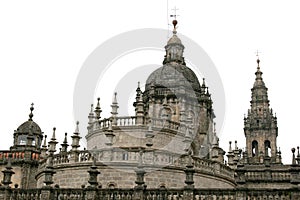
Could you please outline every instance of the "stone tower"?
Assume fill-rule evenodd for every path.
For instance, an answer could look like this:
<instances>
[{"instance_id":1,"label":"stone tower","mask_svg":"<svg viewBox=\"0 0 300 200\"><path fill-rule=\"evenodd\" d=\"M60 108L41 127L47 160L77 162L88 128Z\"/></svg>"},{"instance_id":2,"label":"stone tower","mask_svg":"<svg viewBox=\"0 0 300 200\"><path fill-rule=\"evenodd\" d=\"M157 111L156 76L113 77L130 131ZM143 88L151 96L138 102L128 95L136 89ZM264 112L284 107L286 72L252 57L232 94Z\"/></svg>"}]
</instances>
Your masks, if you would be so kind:
<instances>
[{"instance_id":1,"label":"stone tower","mask_svg":"<svg viewBox=\"0 0 300 200\"><path fill-rule=\"evenodd\" d=\"M268 89L265 84L262 78L262 73L260 69L260 61L258 57L257 62L257 71L255 72L256 78L252 89L251 90L251 106L249 110L247 115L244 119L244 132L246 139L246 145L249 161L249 163L262 163L266 159L270 159L270 163L282 162L278 160L277 142L276 142L278 134L277 117L273 115L273 111L270 107L268 96Z\"/></svg>"},{"instance_id":2,"label":"stone tower","mask_svg":"<svg viewBox=\"0 0 300 200\"><path fill-rule=\"evenodd\" d=\"M183 56L184 46L177 34L176 27L177 23L176 19L172 22L174 26L173 35L168 41L165 47L165 54L163 62L163 66L154 71L148 78L146 82L145 90L143 94L144 111L146 120L149 119L161 119L174 122L180 124L181 128L186 129L194 140L191 145L191 150L194 156L205 157L209 158L209 151L211 150L213 141L213 118L215 117L213 112L211 96L203 78L203 84L200 84L196 75L189 67L187 67Z\"/></svg>"},{"instance_id":3,"label":"stone tower","mask_svg":"<svg viewBox=\"0 0 300 200\"><path fill-rule=\"evenodd\" d=\"M19 185L19 187L24 189L31 188L35 188L36 186L35 174L36 174L38 168L41 151L41 142L43 138L43 133L41 129L37 123L33 121L33 113L34 108L32 103L30 110L29 119L20 125L14 132L14 139L13 146L10 147L10 152L12 159L12 163L15 173L13 180L13 182Z\"/></svg>"}]
</instances>

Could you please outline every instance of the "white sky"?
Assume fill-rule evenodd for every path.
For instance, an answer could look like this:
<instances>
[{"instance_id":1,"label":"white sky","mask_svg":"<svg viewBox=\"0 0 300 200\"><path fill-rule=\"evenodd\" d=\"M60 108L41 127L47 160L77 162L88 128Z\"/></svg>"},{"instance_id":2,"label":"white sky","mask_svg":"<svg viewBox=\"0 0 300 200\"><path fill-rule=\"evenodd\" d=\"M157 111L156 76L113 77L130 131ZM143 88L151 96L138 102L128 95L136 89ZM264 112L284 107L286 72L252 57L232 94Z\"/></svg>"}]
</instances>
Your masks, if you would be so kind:
<instances>
[{"instance_id":1,"label":"white sky","mask_svg":"<svg viewBox=\"0 0 300 200\"><path fill-rule=\"evenodd\" d=\"M1 122L0 129L1 134L0 149L8 149L12 144L13 131L28 118L30 103L35 102L34 119L47 135L51 135L53 126L57 127L58 138L62 138L65 132L73 133L76 120L73 115L73 94L75 82L82 65L91 52L105 41L118 34L135 29L146 28L156 28L167 29L167 5L166 0L157 0L147 1L143 0L79 1L75 0L65 1L58 0L48 1L0 1L0 86L1 90L0 113ZM291 163L291 148L300 145L298 125L298 115L300 111L300 95L298 91L300 62L299 58L300 36L299 22L300 16L298 1L284 0L245 0L209 1L191 0L181 1L169 0L169 10L175 6L179 8L179 27L178 31L198 43L207 53L213 61L221 76L225 90L226 100L226 119L219 134L221 146L227 152L229 140L238 140L239 147L244 147L245 143L243 131L243 117L250 105L250 90L254 81L254 73L256 69L256 57L254 52L258 49L261 53L261 68L264 73L263 78L269 90L269 97L271 106L277 114L279 130L278 143L283 153L284 163ZM128 63L133 66L144 64L161 63L164 53L151 52L151 56L143 55L129 56L118 62L125 68ZM104 116L108 116L113 91L101 92L109 89L108 85L100 86L95 94L95 99L99 94L103 101L102 108ZM109 73L104 76L116 80L125 70ZM81 134L86 135L86 124L81 124ZM89 105L85 106L83 115L88 115ZM133 91L136 86L128 90Z\"/></svg>"}]
</instances>

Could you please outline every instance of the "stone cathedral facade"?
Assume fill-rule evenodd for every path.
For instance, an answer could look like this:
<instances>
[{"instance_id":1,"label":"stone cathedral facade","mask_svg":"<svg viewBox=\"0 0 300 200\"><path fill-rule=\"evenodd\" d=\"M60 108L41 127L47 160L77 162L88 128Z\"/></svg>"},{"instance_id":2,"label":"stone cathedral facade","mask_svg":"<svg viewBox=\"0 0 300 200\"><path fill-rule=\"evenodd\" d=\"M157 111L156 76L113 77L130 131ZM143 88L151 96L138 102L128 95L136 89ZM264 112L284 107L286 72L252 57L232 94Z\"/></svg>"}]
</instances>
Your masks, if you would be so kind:
<instances>
[{"instance_id":1,"label":"stone cathedral facade","mask_svg":"<svg viewBox=\"0 0 300 200\"><path fill-rule=\"evenodd\" d=\"M0 200L5 199L187 199L300 199L300 158L299 149L292 149L292 163L288 165L282 164L281 153L277 146L278 129L277 124L277 118L270 106L268 95L268 89L263 80L258 58L254 84L251 90L251 96L250 107L247 114L244 118L244 133L246 138L245 151L239 148L236 141L230 144L227 153L219 146L219 139L215 130L213 104L209 90L204 79L200 82L195 74L186 64L184 58L184 46L177 34L176 27L177 21L173 20L174 29L173 35L167 42L162 66L149 75L143 92L139 85L136 90L136 97L133 105L135 116L119 116L117 94L115 94L111 107L111 115L105 118L101 114L101 106L99 97L88 115L88 122L87 133L80 133L78 122L70 140L67 135L60 145L56 140L56 131L54 127L50 138L44 134L39 126L33 119L33 104L30 109L29 119L18 127L13 134L14 141L10 149L0 151L0 163L2 184L0 188ZM84 134L87 141L87 149L80 148L80 140Z\"/></svg>"}]
</instances>

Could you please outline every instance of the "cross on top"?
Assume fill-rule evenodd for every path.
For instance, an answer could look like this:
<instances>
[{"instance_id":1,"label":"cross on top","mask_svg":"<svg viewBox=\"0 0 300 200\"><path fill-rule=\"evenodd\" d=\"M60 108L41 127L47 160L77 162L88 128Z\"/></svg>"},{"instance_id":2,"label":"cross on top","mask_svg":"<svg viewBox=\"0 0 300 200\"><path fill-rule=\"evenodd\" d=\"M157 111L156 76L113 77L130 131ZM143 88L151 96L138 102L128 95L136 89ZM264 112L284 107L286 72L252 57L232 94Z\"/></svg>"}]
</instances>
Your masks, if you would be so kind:
<instances>
[{"instance_id":1,"label":"cross on top","mask_svg":"<svg viewBox=\"0 0 300 200\"><path fill-rule=\"evenodd\" d=\"M255 52L257 57L259 58L259 54L262 53L257 50L256 52Z\"/></svg>"},{"instance_id":2,"label":"cross on top","mask_svg":"<svg viewBox=\"0 0 300 200\"><path fill-rule=\"evenodd\" d=\"M258 66L257 68L259 71L260 66L258 65L260 64L259 53L262 53L257 50L255 53L256 53L257 58L257 62Z\"/></svg>"},{"instance_id":3,"label":"cross on top","mask_svg":"<svg viewBox=\"0 0 300 200\"><path fill-rule=\"evenodd\" d=\"M180 9L176 8L176 6L171 10L174 11L174 14L171 14L170 17L174 17L174 20L176 20L176 17L180 15L177 15L177 11Z\"/></svg>"}]
</instances>

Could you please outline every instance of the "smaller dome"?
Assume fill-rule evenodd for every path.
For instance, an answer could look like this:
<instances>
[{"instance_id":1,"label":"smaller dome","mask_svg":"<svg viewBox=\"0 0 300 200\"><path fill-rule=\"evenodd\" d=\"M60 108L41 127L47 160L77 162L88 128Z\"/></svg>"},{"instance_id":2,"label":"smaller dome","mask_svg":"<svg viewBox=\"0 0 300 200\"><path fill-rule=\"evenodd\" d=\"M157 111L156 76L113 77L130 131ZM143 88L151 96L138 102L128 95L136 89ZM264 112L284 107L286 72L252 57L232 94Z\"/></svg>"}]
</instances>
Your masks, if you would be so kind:
<instances>
[{"instance_id":1,"label":"smaller dome","mask_svg":"<svg viewBox=\"0 0 300 200\"><path fill-rule=\"evenodd\" d=\"M41 134L42 130L41 132L41 129L37 123L33 121L32 121L29 120L25 122L18 127L17 130L20 133L29 133L30 127L31 129L31 131L36 134Z\"/></svg>"},{"instance_id":2,"label":"smaller dome","mask_svg":"<svg viewBox=\"0 0 300 200\"><path fill-rule=\"evenodd\" d=\"M169 39L167 43L168 45L171 44L181 44L182 46L182 43L179 37L175 34L173 34L173 36Z\"/></svg>"},{"instance_id":3,"label":"smaller dome","mask_svg":"<svg viewBox=\"0 0 300 200\"><path fill-rule=\"evenodd\" d=\"M42 133L41 129L37 123L32 120L33 116L33 115L32 111L34 110L33 103L32 103L30 108L30 112L28 121L25 122L18 127L17 130L18 133L26 134L30 132L30 128L32 132L32 133L37 134L42 134Z\"/></svg>"}]
</instances>

